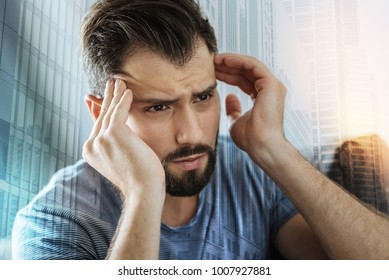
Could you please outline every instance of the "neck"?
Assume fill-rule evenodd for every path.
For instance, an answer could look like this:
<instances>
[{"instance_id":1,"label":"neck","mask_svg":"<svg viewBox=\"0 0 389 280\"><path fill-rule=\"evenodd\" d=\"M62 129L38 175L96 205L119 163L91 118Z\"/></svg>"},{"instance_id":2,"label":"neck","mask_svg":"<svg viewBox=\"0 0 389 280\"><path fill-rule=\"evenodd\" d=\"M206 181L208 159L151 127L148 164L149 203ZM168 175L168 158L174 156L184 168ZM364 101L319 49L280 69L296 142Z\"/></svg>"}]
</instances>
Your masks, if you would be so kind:
<instances>
[{"instance_id":1,"label":"neck","mask_svg":"<svg viewBox=\"0 0 389 280\"><path fill-rule=\"evenodd\" d=\"M198 207L199 195L188 197L176 197L166 194L165 200L162 213L162 223L167 225L173 227L183 226L189 223L191 219L195 216Z\"/></svg>"}]
</instances>

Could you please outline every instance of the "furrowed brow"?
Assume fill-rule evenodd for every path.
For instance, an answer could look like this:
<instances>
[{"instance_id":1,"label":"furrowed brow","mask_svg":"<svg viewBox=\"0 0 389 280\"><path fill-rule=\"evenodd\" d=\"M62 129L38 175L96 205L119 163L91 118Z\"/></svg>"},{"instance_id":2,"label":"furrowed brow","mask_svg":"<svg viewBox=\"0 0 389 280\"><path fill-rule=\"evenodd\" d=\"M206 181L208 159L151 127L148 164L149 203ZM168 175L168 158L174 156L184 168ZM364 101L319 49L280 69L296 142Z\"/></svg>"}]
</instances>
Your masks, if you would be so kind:
<instances>
[{"instance_id":1,"label":"furrowed brow","mask_svg":"<svg viewBox=\"0 0 389 280\"><path fill-rule=\"evenodd\" d=\"M217 87L217 82L216 82L210 86L206 89L202 91L197 93L193 93L193 96L200 96L208 94L215 90Z\"/></svg>"},{"instance_id":2,"label":"furrowed brow","mask_svg":"<svg viewBox=\"0 0 389 280\"><path fill-rule=\"evenodd\" d=\"M149 104L154 105L170 105L175 103L178 102L178 99L169 99L151 98L135 98L136 102Z\"/></svg>"}]
</instances>

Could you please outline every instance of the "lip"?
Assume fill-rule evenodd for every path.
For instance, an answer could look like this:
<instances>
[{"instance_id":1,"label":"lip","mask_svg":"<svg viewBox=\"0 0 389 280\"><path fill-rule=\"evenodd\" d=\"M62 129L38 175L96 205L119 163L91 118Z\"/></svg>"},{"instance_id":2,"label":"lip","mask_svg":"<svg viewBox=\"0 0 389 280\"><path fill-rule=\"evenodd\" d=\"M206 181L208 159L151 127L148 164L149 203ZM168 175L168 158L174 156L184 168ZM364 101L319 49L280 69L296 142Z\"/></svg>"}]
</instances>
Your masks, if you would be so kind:
<instances>
[{"instance_id":1,"label":"lip","mask_svg":"<svg viewBox=\"0 0 389 280\"><path fill-rule=\"evenodd\" d=\"M199 154L174 160L172 162L174 165L175 166L183 170L188 171L197 169L201 167L202 165L202 163L206 155L204 152L203 154Z\"/></svg>"}]
</instances>

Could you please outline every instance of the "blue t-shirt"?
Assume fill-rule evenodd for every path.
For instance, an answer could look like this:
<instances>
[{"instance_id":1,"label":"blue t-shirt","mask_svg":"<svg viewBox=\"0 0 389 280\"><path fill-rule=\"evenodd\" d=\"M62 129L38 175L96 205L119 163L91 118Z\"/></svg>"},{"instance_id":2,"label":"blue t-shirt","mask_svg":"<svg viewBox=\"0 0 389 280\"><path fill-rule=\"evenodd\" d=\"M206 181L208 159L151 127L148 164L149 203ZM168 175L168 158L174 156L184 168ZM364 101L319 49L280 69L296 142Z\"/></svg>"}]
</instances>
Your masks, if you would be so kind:
<instances>
[{"instance_id":1,"label":"blue t-shirt","mask_svg":"<svg viewBox=\"0 0 389 280\"><path fill-rule=\"evenodd\" d=\"M219 137L216 167L210 181L201 193L197 213L187 225L179 227L171 227L161 224L160 259L271 259L276 235L281 226L296 213L296 209L267 175L251 161L247 154L235 147L229 137ZM48 184L31 202L28 206L18 212L13 232L13 255L15 259L104 259L115 231L121 213L122 203L121 197L113 185L84 161L80 161L74 165L63 169L56 173Z\"/></svg>"}]
</instances>

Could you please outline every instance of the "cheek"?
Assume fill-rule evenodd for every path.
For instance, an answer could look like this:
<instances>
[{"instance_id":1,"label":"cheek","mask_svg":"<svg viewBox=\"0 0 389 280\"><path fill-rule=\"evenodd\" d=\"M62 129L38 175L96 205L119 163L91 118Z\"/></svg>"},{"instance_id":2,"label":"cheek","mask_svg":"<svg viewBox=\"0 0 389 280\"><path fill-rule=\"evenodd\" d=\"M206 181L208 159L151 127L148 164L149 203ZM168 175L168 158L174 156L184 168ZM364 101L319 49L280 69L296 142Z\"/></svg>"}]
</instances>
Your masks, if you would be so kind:
<instances>
[{"instance_id":1,"label":"cheek","mask_svg":"<svg viewBox=\"0 0 389 280\"><path fill-rule=\"evenodd\" d=\"M219 127L220 121L220 111L221 109L218 102L213 107L208 113L204 115L204 118L202 122L204 125L203 124L203 129L208 138L213 138L211 139L210 140L210 144L216 138Z\"/></svg>"},{"instance_id":2,"label":"cheek","mask_svg":"<svg viewBox=\"0 0 389 280\"><path fill-rule=\"evenodd\" d=\"M166 145L166 136L163 128L159 125L153 125L153 123L142 121L140 121L133 117L129 117L126 123L136 135L150 147L157 155L161 159L164 155L163 147Z\"/></svg>"}]
</instances>

